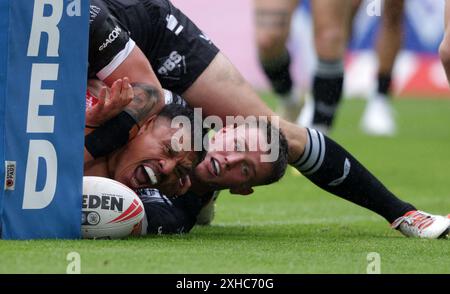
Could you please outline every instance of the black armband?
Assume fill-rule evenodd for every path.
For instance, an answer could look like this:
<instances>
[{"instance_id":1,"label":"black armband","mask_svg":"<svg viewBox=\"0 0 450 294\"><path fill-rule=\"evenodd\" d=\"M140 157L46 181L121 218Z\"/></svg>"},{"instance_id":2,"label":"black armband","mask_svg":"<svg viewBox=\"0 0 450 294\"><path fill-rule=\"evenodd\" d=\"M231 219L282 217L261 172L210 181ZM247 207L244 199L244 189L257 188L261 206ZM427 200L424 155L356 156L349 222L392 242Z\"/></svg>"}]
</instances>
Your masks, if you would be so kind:
<instances>
[{"instance_id":1,"label":"black armband","mask_svg":"<svg viewBox=\"0 0 450 294\"><path fill-rule=\"evenodd\" d=\"M127 112L123 111L121 113L97 128L89 134L85 136L85 147L93 158L97 158L105 156L123 146L128 142L131 129L136 125L136 121Z\"/></svg>"}]
</instances>

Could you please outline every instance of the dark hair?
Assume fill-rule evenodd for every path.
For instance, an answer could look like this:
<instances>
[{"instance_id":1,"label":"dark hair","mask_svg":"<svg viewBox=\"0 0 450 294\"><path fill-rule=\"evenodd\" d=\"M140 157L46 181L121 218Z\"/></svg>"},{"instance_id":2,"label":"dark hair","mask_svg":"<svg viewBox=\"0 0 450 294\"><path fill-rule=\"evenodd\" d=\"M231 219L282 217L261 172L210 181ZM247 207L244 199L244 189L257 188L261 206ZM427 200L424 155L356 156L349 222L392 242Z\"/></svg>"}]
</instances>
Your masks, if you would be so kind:
<instances>
[{"instance_id":1,"label":"dark hair","mask_svg":"<svg viewBox=\"0 0 450 294\"><path fill-rule=\"evenodd\" d=\"M194 112L192 108L188 106L184 106L179 104L169 104L164 106L160 112L158 113L158 117L164 117L172 120L177 117L181 116L185 117L189 120L190 124L191 136L191 150L194 150L194 145L195 135L197 135L195 131ZM195 152L198 158L198 164L202 161L206 155L206 150L202 147L201 150ZM202 129L201 138L206 134L206 129Z\"/></svg>"},{"instance_id":2,"label":"dark hair","mask_svg":"<svg viewBox=\"0 0 450 294\"><path fill-rule=\"evenodd\" d=\"M282 131L278 128L273 125L269 120L263 124L267 126L266 127L265 133L268 145L272 143L272 133L276 137L278 137L278 154L276 161L272 162L272 171L268 177L263 180L262 185L267 185L279 181L284 175L288 165L288 143L286 138ZM261 122L259 122L259 126L261 127Z\"/></svg>"},{"instance_id":3,"label":"dark hair","mask_svg":"<svg viewBox=\"0 0 450 294\"><path fill-rule=\"evenodd\" d=\"M193 126L194 120L194 114L193 110L189 107L183 107L182 105L174 104L168 104L167 106L166 104L158 114L160 116L165 117L171 120L178 116L183 116L189 119Z\"/></svg>"}]
</instances>

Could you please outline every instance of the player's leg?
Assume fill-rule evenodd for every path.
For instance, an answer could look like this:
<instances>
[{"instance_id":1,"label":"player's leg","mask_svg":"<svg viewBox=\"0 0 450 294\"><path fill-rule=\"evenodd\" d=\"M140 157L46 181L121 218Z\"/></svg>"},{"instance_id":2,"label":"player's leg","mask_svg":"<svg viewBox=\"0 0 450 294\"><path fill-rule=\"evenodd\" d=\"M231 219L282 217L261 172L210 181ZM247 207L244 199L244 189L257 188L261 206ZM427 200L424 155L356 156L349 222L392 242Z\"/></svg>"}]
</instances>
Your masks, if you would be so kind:
<instances>
[{"instance_id":1,"label":"player's leg","mask_svg":"<svg viewBox=\"0 0 450 294\"><path fill-rule=\"evenodd\" d=\"M344 76L344 71L343 58L346 50L350 23L352 12L352 0L316 0L312 2L312 9L314 24L314 40L318 58L318 62L313 81L312 90L315 104L312 125L313 127L326 132L332 125L336 110L342 95Z\"/></svg>"},{"instance_id":2,"label":"player's leg","mask_svg":"<svg viewBox=\"0 0 450 294\"><path fill-rule=\"evenodd\" d=\"M377 85L376 92L370 97L364 114L362 120L362 127L365 132L372 135L390 136L395 134L396 128L394 116L391 104L391 88L392 72L396 57L402 46L403 26L403 20L404 0L385 0L381 24L376 45L376 52L378 59Z\"/></svg>"},{"instance_id":3,"label":"player's leg","mask_svg":"<svg viewBox=\"0 0 450 294\"><path fill-rule=\"evenodd\" d=\"M317 131L301 128L284 120L280 120L280 126L289 141L290 163L319 187L331 193L377 213L391 223L402 217L407 213L416 210L411 204L401 201L391 192L359 162L342 147ZM261 101L255 92L225 57L220 52L212 62L188 90L182 95L193 107L202 107L204 114L209 115L219 115L223 120L226 115L275 115L272 111ZM436 223L440 226L436 232L441 233L442 222Z\"/></svg>"},{"instance_id":4,"label":"player's leg","mask_svg":"<svg viewBox=\"0 0 450 294\"><path fill-rule=\"evenodd\" d=\"M442 216L428 214L417 210L414 206L399 199L390 191L358 161L349 153L335 142L314 129L308 129L308 139L304 154L293 164L306 177L318 186L331 193L377 213L385 218L393 228L398 229L405 235L417 237L434 239L444 236L448 233L450 225L450 219Z\"/></svg>"},{"instance_id":5,"label":"player's leg","mask_svg":"<svg viewBox=\"0 0 450 294\"><path fill-rule=\"evenodd\" d=\"M254 0L255 27L256 41L260 63L264 72L269 80L274 91L280 97L278 113L283 117L290 121L295 121L301 108L301 100L297 93L293 90L293 83L290 71L291 58L288 50L286 44L290 31L292 15L298 4L299 0L281 0L277 1L269 0Z\"/></svg>"},{"instance_id":6,"label":"player's leg","mask_svg":"<svg viewBox=\"0 0 450 294\"><path fill-rule=\"evenodd\" d=\"M448 80L450 84L450 0L446 0L445 5L445 30L443 39L440 45L439 51L440 57L446 73Z\"/></svg>"},{"instance_id":7,"label":"player's leg","mask_svg":"<svg viewBox=\"0 0 450 294\"><path fill-rule=\"evenodd\" d=\"M319 187L349 201L378 213L391 223L400 218L408 212L416 210L411 204L401 201L392 193L361 164L342 147L325 136L280 119L280 126L289 142L289 157L290 163L304 174ZM262 101L254 90L225 56L220 51L182 95L192 107L202 107L204 115L217 115L224 120L227 115L258 116L271 116L275 114ZM437 221L438 228L433 231L439 233L447 229L448 225L447 221ZM343 36L341 56L344 52L347 36ZM349 26L344 26L346 32ZM337 1L342 4L341 0Z\"/></svg>"},{"instance_id":8,"label":"player's leg","mask_svg":"<svg viewBox=\"0 0 450 294\"><path fill-rule=\"evenodd\" d=\"M163 40L166 44L161 44L161 57L168 56L164 50L176 47L188 63L191 75L184 78L182 70L178 79L162 80L162 83L167 85L169 89L183 93L183 97L194 107L202 107L204 115L217 115L224 120L227 115L253 116L257 115L270 116L274 114L262 101L249 84L223 54L214 50L209 41L199 37L198 32L194 25L181 14L176 14L178 21L189 22L184 28L194 29L188 37L183 33L184 38L171 37ZM316 184L320 187L334 194L378 213L391 222L396 217L401 217L406 210L415 209L410 205L399 200L380 183L375 177L340 146L324 136L314 131L308 131L284 120L280 120L280 126L289 142L289 156L290 162ZM165 24L165 16L160 20ZM207 59L203 53L212 57ZM171 13L176 13L176 9L172 9Z\"/></svg>"},{"instance_id":9,"label":"player's leg","mask_svg":"<svg viewBox=\"0 0 450 294\"><path fill-rule=\"evenodd\" d=\"M384 5L384 10L383 12L381 26L376 47L376 51L379 61L378 72L379 76L383 77L388 80L383 82L383 78L379 78L379 89L378 93L387 94L389 90L391 74L392 72L396 57L402 46L403 32L403 23L404 7L405 3L404 0L385 0Z\"/></svg>"}]
</instances>

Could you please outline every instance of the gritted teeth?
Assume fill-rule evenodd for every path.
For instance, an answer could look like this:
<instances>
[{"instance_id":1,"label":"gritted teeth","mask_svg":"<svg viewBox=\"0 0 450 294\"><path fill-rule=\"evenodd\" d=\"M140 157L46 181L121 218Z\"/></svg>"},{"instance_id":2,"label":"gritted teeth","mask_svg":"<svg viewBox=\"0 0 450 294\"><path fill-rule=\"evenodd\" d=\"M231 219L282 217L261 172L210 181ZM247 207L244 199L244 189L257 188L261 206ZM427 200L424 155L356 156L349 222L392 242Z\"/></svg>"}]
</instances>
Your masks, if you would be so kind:
<instances>
[{"instance_id":1,"label":"gritted teeth","mask_svg":"<svg viewBox=\"0 0 450 294\"><path fill-rule=\"evenodd\" d=\"M212 165L212 166L216 176L218 176L220 173L220 165L218 161L215 159L213 157L211 161Z\"/></svg>"},{"instance_id":2,"label":"gritted teeth","mask_svg":"<svg viewBox=\"0 0 450 294\"><path fill-rule=\"evenodd\" d=\"M216 160L214 160L214 161L216 168L217 175L220 175L221 169L219 162Z\"/></svg>"},{"instance_id":3,"label":"gritted teeth","mask_svg":"<svg viewBox=\"0 0 450 294\"><path fill-rule=\"evenodd\" d=\"M157 178L152 168L148 167L149 166L144 166L144 168L147 174L151 181L152 185L156 185L158 182Z\"/></svg>"}]
</instances>

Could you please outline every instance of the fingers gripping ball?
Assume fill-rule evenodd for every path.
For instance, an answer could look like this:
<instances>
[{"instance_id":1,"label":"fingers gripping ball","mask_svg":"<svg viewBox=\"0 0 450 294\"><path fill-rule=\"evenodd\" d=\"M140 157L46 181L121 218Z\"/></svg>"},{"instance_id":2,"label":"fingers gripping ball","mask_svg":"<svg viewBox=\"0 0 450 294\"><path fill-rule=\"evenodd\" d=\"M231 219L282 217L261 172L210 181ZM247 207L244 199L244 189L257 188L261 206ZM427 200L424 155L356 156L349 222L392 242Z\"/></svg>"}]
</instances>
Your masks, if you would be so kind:
<instances>
[{"instance_id":1,"label":"fingers gripping ball","mask_svg":"<svg viewBox=\"0 0 450 294\"><path fill-rule=\"evenodd\" d=\"M102 177L85 176L83 179L82 218L81 230L83 239L112 239L123 238L132 235L140 235L145 214L144 207L141 201L135 192L121 183L111 179Z\"/></svg>"}]
</instances>

